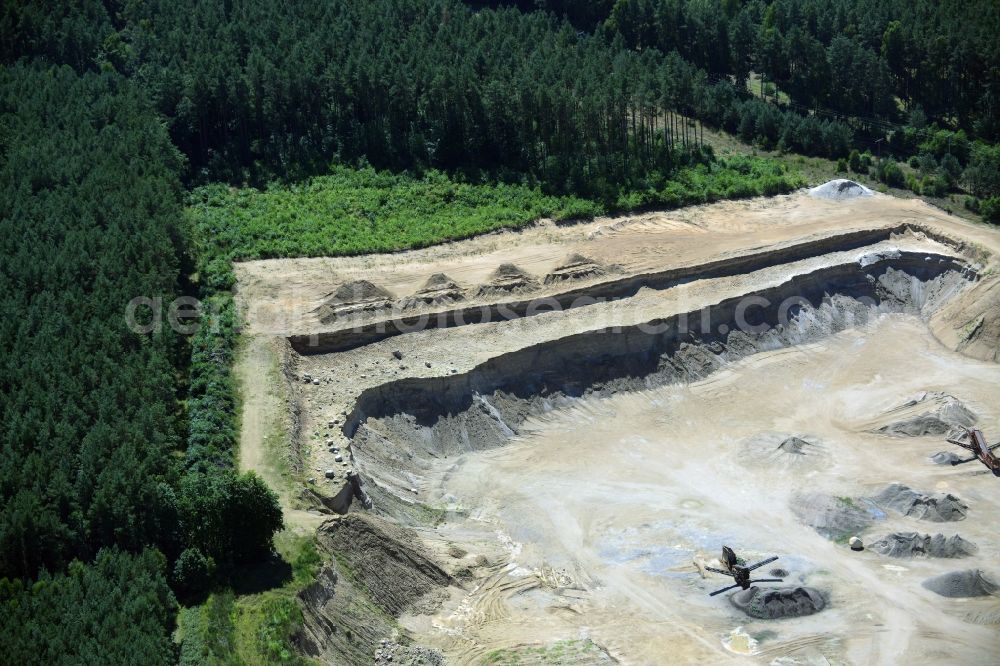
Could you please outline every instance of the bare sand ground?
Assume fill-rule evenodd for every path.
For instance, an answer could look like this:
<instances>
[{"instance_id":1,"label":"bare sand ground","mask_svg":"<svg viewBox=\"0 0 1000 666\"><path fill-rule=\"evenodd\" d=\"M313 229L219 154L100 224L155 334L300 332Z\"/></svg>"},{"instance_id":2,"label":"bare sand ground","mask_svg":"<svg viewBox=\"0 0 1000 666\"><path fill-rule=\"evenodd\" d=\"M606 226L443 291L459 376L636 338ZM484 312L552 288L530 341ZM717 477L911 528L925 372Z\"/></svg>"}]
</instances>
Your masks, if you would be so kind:
<instances>
[{"instance_id":1,"label":"bare sand ground","mask_svg":"<svg viewBox=\"0 0 1000 666\"><path fill-rule=\"evenodd\" d=\"M996 399L1000 382L1000 366L968 359L941 347L917 318L889 314L865 330L844 332L824 343L756 355L701 382L579 403L532 420L526 434L509 446L445 464L431 483L432 500L470 518L450 520L439 528L441 536L472 550L493 551L499 543L507 553L505 576L473 591L435 617L410 619L420 638L471 664L496 648L590 637L624 663L721 663L744 658L728 646L735 630L758 638L750 651L760 663L791 656L785 663L986 664L1000 653L996 627L969 623L966 617L1000 607L1000 600L946 600L920 587L922 579L958 568L979 567L1000 573L994 556L1000 549L995 519L1000 503L998 480L976 468L932 465L927 456L947 448L938 437L896 439L863 430L871 420L917 393L930 390L951 393L980 415L982 427L996 433L1000 420ZM958 533L981 546L978 555L960 561L928 558L895 560L832 542L797 520L791 508L800 492L851 498L870 497L892 480L928 492L956 492L970 507L966 521L932 524L889 512L862 536L898 531ZM727 580L714 574L704 581L692 561L715 559L722 543L733 545L750 559L776 554L793 583L810 585L830 594L830 608L812 617L776 620L751 620L720 597L707 596ZM818 440L819 452L767 459L745 453L744 442L762 433L783 433ZM510 594L511 581L526 579L525 586Z\"/></svg>"},{"instance_id":2,"label":"bare sand ground","mask_svg":"<svg viewBox=\"0 0 1000 666\"><path fill-rule=\"evenodd\" d=\"M893 438L870 432L883 413L923 391L953 394L975 413L991 442L1000 435L998 348L1000 232L954 218L919 201L877 196L833 203L798 193L791 196L735 202L560 226L545 221L527 229L386 256L262 261L238 265L238 300L247 322L248 345L236 364L244 396L241 465L284 483L285 506L301 506L304 498L343 497L347 470L358 471L368 486L423 506L436 520L413 526L425 546L467 573L435 610L423 605L399 620L415 641L439 649L450 663L482 663L497 651L556 646L587 639L620 663L996 663L999 598L946 600L919 586L922 580L946 571L978 567L1000 577L995 515L1000 507L1000 482L975 465L934 466L926 456L948 448L941 437ZM873 324L807 345L755 354L696 383L575 401L572 405L533 418L502 448L442 458L416 473L359 465L344 425L363 392L394 381L459 376L498 356L608 326L628 326L712 305L810 272L900 250L961 258L979 270L979 279L927 322L913 315L883 315ZM737 274L692 279L662 289L644 288L621 300L504 321L412 332L337 352L301 355L289 351L287 336L326 332L347 324L321 321L316 311L339 286L363 278L400 300L415 293L433 273L443 272L467 290L466 304L491 303L503 296L475 294L500 263L513 262L539 282L526 297L536 298L645 273L762 253L855 230L897 228L903 223L916 229L864 247L826 252ZM802 493L819 493L860 503L894 480L925 492L953 492L970 506L966 521L930 523L887 513L864 532L865 541L891 531L957 534L979 545L978 554L962 560L890 559L869 551L857 553L805 526L792 509ZM812 617L769 621L751 619L709 592L727 584L724 577L702 578L697 565L714 559L725 542L749 559L777 554L792 583L814 586L829 596L829 608ZM609 274L548 285L542 279L573 252L613 269ZM802 458L761 455L754 437L804 436L816 445ZM284 479L267 440L276 422L283 423L297 475ZM316 514L289 511L305 527L316 523ZM376 310L360 316L375 323L390 315ZM451 305L419 306L415 312L438 312ZM377 504L373 512L399 519ZM398 456L410 455L401 441Z\"/></svg>"}]
</instances>

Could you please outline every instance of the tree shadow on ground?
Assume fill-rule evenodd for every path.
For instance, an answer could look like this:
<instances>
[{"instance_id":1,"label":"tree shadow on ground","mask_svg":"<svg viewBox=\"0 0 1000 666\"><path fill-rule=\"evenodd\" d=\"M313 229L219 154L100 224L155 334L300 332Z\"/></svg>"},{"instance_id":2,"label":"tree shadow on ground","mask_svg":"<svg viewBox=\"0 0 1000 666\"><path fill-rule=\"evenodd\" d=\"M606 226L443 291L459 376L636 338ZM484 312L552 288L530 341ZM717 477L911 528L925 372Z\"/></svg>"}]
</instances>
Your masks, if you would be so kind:
<instances>
[{"instance_id":1,"label":"tree shadow on ground","mask_svg":"<svg viewBox=\"0 0 1000 666\"><path fill-rule=\"evenodd\" d=\"M273 554L263 561L238 568L232 574L230 584L233 592L239 595L248 594L257 594L268 590L282 587L290 582L293 578L293 570L291 565L277 554Z\"/></svg>"}]
</instances>

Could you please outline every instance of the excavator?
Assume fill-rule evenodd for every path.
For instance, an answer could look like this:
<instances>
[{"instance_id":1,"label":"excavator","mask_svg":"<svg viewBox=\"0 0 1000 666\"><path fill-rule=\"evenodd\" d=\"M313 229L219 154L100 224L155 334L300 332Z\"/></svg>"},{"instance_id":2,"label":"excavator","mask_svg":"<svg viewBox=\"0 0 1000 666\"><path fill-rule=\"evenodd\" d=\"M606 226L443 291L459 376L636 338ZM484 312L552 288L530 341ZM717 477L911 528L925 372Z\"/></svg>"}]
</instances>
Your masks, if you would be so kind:
<instances>
[{"instance_id":1,"label":"excavator","mask_svg":"<svg viewBox=\"0 0 1000 666\"><path fill-rule=\"evenodd\" d=\"M712 567L705 567L706 570L733 577L735 584L713 592L708 596L714 596L738 587L744 590L748 589L752 583L775 582L784 582L781 578L750 580L750 572L764 565L779 559L776 555L749 566L737 557L733 549L728 546L723 546L721 560L726 570L717 569Z\"/></svg>"},{"instance_id":2,"label":"excavator","mask_svg":"<svg viewBox=\"0 0 1000 666\"><path fill-rule=\"evenodd\" d=\"M1000 442L989 446L986 439L981 430L977 429L966 429L965 435L956 439L948 438L948 442L972 452L974 455L969 458L951 461L952 466L978 460L996 476L1000 476L1000 459L992 452L1000 447Z\"/></svg>"}]
</instances>

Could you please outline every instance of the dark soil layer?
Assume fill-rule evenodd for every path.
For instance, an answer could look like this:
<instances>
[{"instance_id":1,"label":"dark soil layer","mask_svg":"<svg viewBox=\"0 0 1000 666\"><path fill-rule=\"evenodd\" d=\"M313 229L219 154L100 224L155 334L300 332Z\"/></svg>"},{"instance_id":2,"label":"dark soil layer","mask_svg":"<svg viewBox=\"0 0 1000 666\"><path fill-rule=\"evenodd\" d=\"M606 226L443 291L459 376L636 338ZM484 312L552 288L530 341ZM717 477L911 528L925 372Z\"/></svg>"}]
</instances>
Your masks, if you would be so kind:
<instances>
[{"instance_id":1,"label":"dark soil layer","mask_svg":"<svg viewBox=\"0 0 1000 666\"><path fill-rule=\"evenodd\" d=\"M752 617L760 619L775 619L808 616L822 611L826 606L826 600L823 594L814 588L806 587L762 588L753 586L746 590L740 591L730 596L730 600L734 606Z\"/></svg>"},{"instance_id":2,"label":"dark soil layer","mask_svg":"<svg viewBox=\"0 0 1000 666\"><path fill-rule=\"evenodd\" d=\"M357 303L377 299L386 299L392 296L384 289L366 280L359 280L341 285L334 293L332 301L340 303Z\"/></svg>"},{"instance_id":3,"label":"dark soil layer","mask_svg":"<svg viewBox=\"0 0 1000 666\"><path fill-rule=\"evenodd\" d=\"M410 297L401 301L400 305L403 309L415 307L422 304L449 304L465 299L465 291L455 281L445 274L441 273L435 273L429 277L421 288Z\"/></svg>"},{"instance_id":4,"label":"dark soil layer","mask_svg":"<svg viewBox=\"0 0 1000 666\"><path fill-rule=\"evenodd\" d=\"M515 264L506 263L500 265L492 274L489 283L481 286L477 291L477 296L487 296L505 293L516 293L530 290L538 286L537 280Z\"/></svg>"},{"instance_id":5,"label":"dark soil layer","mask_svg":"<svg viewBox=\"0 0 1000 666\"><path fill-rule=\"evenodd\" d=\"M324 566L314 583L300 593L304 621L302 630L294 639L306 655L325 660L329 663L368 665L376 661L376 654L390 649L397 663L441 664L443 660L433 651L390 643L388 639L396 629L394 618L411 609L418 612L432 610L451 579L418 545L419 540L414 533L377 516L353 513L324 523L317 532L319 545L328 552L336 555L336 561Z\"/></svg>"},{"instance_id":6,"label":"dark soil layer","mask_svg":"<svg viewBox=\"0 0 1000 666\"><path fill-rule=\"evenodd\" d=\"M588 257L575 253L565 258L562 263L545 276L544 284L551 284L556 282L597 277L607 273L607 267Z\"/></svg>"}]
</instances>

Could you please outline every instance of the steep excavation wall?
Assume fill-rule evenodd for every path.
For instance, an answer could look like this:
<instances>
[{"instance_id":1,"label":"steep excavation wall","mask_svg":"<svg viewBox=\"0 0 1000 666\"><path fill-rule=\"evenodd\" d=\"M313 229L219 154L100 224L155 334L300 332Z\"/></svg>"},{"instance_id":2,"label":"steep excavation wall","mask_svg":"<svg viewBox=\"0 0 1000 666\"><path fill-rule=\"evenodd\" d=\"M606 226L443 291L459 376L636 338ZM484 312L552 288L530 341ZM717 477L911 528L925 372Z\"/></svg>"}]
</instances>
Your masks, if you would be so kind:
<instances>
[{"instance_id":1,"label":"steep excavation wall","mask_svg":"<svg viewBox=\"0 0 1000 666\"><path fill-rule=\"evenodd\" d=\"M695 280L734 276L835 252L855 250L889 239L896 235L914 231L953 246L961 246L955 239L938 237L927 230L907 224L860 230L811 239L758 252L752 252L692 266L686 266L609 280L548 296L452 308L436 312L401 316L366 323L362 322L335 330L321 333L289 336L288 340L294 350L301 355L321 354L351 349L417 330L444 328L531 316L556 309L561 310L585 306L596 302L617 300L634 296L643 288L662 290Z\"/></svg>"},{"instance_id":2,"label":"steep excavation wall","mask_svg":"<svg viewBox=\"0 0 1000 666\"><path fill-rule=\"evenodd\" d=\"M851 327L862 325L876 312L903 312L927 317L976 278L965 265L955 259L937 254L895 252L890 255L871 255L858 262L825 268L797 276L778 286L730 299L704 309L628 327L590 331L535 345L491 359L466 373L442 377L400 379L364 391L344 424L344 434L351 438L355 462L362 475L376 469L382 482L366 486L378 508L400 507L397 495L384 484L408 486L407 479L437 457L498 446L514 435L527 416L548 410L564 401L587 394L608 394L700 379L727 364L755 353L811 342Z\"/></svg>"}]
</instances>

